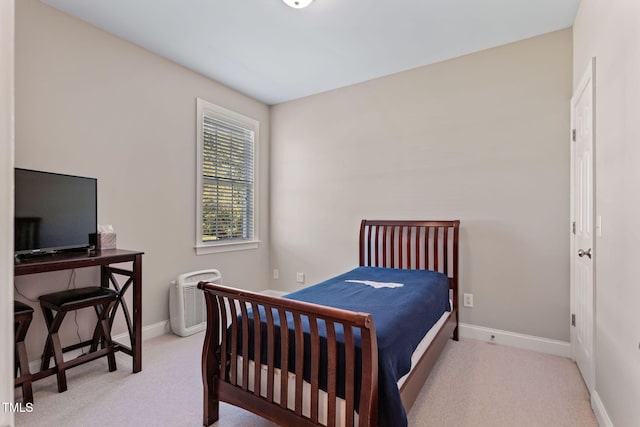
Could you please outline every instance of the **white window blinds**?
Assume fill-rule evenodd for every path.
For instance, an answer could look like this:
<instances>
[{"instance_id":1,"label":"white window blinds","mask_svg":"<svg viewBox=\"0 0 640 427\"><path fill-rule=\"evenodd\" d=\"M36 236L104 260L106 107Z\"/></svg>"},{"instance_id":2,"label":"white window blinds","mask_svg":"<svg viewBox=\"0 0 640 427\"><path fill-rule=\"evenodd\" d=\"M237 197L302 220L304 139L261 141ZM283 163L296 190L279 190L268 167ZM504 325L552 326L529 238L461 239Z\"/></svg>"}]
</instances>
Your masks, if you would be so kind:
<instances>
[{"instance_id":1,"label":"white window blinds","mask_svg":"<svg viewBox=\"0 0 640 427\"><path fill-rule=\"evenodd\" d=\"M256 132L252 127L205 108L201 110L201 183L201 243L213 243L222 241L249 240L254 239L254 157Z\"/></svg>"}]
</instances>

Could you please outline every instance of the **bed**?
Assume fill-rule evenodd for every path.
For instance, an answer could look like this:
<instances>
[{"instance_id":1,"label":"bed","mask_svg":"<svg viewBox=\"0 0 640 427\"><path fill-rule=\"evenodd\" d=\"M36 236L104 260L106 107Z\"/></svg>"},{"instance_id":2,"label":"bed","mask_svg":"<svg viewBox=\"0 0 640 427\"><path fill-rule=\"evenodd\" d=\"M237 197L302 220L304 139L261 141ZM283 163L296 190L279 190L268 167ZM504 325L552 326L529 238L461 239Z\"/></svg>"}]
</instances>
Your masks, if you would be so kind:
<instances>
[{"instance_id":1,"label":"bed","mask_svg":"<svg viewBox=\"0 0 640 427\"><path fill-rule=\"evenodd\" d=\"M203 424L210 425L219 419L219 401L241 407L280 425L311 426L406 426L406 415L449 338L458 339L458 245L459 221L381 221L363 220L360 228L359 267L322 283L278 298L205 282L197 285L204 291L207 309L207 326L202 355L204 402ZM426 315L427 299L433 299L438 311ZM421 292L418 297L407 292Z\"/></svg>"}]
</instances>

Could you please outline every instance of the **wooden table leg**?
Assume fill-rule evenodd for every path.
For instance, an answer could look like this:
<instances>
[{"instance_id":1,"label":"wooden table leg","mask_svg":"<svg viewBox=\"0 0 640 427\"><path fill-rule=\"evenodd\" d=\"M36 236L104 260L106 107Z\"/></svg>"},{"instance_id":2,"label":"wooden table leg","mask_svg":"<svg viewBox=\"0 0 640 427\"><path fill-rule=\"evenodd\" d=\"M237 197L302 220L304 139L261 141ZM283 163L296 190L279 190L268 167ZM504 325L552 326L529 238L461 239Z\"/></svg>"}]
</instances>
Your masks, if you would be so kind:
<instances>
[{"instance_id":1,"label":"wooden table leg","mask_svg":"<svg viewBox=\"0 0 640 427\"><path fill-rule=\"evenodd\" d=\"M142 371L142 286L142 255L136 255L133 264L133 321L134 337L132 337L133 365L133 371L134 373Z\"/></svg>"}]
</instances>

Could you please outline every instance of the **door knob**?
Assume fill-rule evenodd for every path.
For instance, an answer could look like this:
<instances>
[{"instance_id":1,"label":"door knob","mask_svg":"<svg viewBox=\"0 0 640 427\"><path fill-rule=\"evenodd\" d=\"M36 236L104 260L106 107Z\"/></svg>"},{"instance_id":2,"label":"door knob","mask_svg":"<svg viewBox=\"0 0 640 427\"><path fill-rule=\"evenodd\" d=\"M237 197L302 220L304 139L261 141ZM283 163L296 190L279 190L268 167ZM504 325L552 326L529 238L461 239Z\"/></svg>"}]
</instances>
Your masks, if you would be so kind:
<instances>
[{"instance_id":1,"label":"door knob","mask_svg":"<svg viewBox=\"0 0 640 427\"><path fill-rule=\"evenodd\" d=\"M590 260L592 256L591 251L592 251L590 247L589 249L586 250L586 251L582 249L579 249L577 253L579 257L582 257L587 256Z\"/></svg>"}]
</instances>

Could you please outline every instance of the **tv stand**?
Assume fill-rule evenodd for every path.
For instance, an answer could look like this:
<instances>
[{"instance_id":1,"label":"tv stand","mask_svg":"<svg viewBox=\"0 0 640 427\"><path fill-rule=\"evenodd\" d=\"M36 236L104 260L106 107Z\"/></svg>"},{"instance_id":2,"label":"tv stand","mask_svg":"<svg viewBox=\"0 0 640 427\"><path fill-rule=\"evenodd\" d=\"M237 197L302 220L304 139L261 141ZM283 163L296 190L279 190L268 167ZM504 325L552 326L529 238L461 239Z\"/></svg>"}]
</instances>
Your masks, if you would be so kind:
<instances>
[{"instance_id":1,"label":"tv stand","mask_svg":"<svg viewBox=\"0 0 640 427\"><path fill-rule=\"evenodd\" d=\"M91 255L96 253L96 250L92 247L81 247L65 249L51 250L36 251L27 253L17 254L14 255L14 259L16 263L20 263L25 260L34 259L41 259L49 257L62 255L69 254L87 254Z\"/></svg>"},{"instance_id":2,"label":"tv stand","mask_svg":"<svg viewBox=\"0 0 640 427\"><path fill-rule=\"evenodd\" d=\"M112 324L117 310L121 308L124 315L130 339L130 346L115 342L115 351L121 351L133 357L133 373L142 371L142 258L143 252L119 249L97 250L90 252L86 248L81 252L67 252L45 253L46 256L24 257L20 259L16 257L14 267L14 275L17 276L89 267L100 266L101 272L101 287L108 287L112 286L118 294L118 300L109 320ZM34 381L56 373L53 368L33 374ZM131 312L123 296L131 288L133 306ZM119 263L131 263L131 270L111 266ZM124 283L120 282L124 279Z\"/></svg>"},{"instance_id":3,"label":"tv stand","mask_svg":"<svg viewBox=\"0 0 640 427\"><path fill-rule=\"evenodd\" d=\"M43 259L49 257L50 257L56 254L56 252L48 251L44 251L40 252L34 252L23 254L18 254L14 255L14 258L16 263L20 263L27 260L32 260Z\"/></svg>"}]
</instances>

